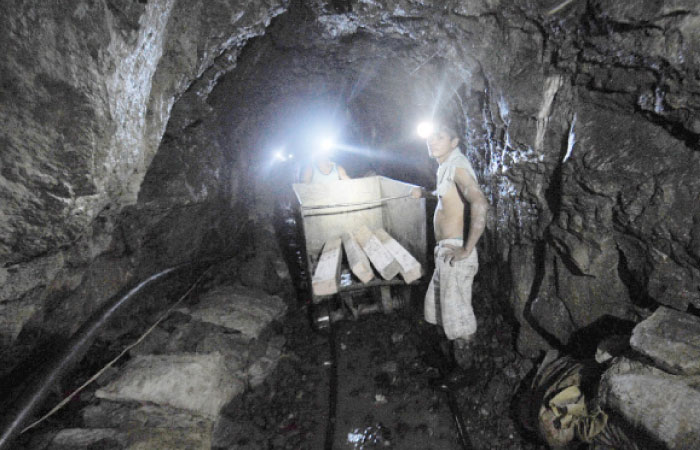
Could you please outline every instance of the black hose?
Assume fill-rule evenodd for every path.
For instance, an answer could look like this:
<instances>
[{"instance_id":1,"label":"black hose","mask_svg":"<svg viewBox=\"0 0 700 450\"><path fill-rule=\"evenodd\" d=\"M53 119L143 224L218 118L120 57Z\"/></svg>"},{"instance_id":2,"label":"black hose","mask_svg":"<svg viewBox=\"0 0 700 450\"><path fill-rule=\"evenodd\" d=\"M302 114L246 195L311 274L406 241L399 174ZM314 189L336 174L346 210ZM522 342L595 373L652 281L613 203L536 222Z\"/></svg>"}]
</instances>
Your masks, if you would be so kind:
<instances>
[{"instance_id":1,"label":"black hose","mask_svg":"<svg viewBox=\"0 0 700 450\"><path fill-rule=\"evenodd\" d=\"M188 264L169 268L155 274L140 283L125 294L108 304L90 318L74 335L67 344L64 350L57 354L43 370L34 376L22 393L4 412L0 424L0 450L8 449L10 444L20 433L27 422L41 405L54 384L62 378L84 355L104 325L111 319L114 314L132 299L146 286L181 267Z\"/></svg>"}]
</instances>

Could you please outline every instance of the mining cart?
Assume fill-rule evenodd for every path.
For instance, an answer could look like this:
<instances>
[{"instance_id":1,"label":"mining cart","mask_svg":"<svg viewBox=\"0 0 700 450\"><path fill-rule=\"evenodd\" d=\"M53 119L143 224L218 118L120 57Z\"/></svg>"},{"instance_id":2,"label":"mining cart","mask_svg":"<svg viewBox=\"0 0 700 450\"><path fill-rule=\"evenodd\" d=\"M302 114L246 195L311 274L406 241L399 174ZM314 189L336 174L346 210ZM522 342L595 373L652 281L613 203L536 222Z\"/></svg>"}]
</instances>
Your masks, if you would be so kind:
<instances>
[{"instance_id":1,"label":"mining cart","mask_svg":"<svg viewBox=\"0 0 700 450\"><path fill-rule=\"evenodd\" d=\"M307 259L307 272L311 278L317 271L317 267L331 245L337 246L339 238L357 235L359 229L372 230L394 240L414 258L420 265L424 275L427 261L426 245L426 200L413 198L409 194L412 185L381 176L374 176L321 184L293 184L299 202ZM330 271L338 271L328 277L333 286L331 290L314 289L311 296L312 322L319 329L325 328L332 322L346 318L354 319L363 314L378 312L388 313L409 304L412 286L419 284L426 276L418 278L405 276L404 271L389 279L375 264L371 264L372 279L363 281L356 274L355 266L351 267L347 244L344 239L341 246L346 250L334 254L338 259L336 268Z\"/></svg>"}]
</instances>

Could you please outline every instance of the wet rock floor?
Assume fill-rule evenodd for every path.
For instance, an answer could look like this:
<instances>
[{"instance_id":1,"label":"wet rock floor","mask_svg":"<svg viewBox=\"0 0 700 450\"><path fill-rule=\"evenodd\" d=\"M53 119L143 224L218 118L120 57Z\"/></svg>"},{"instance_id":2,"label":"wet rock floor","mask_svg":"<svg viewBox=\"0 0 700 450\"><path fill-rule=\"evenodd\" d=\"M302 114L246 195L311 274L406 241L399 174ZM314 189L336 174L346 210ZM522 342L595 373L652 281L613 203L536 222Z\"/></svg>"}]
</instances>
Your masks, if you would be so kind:
<instances>
[{"instance_id":1,"label":"wet rock floor","mask_svg":"<svg viewBox=\"0 0 700 450\"><path fill-rule=\"evenodd\" d=\"M421 320L421 292L416 292L410 305L391 314L377 313L334 323L333 349L327 332L315 332L311 330L307 307L293 308L275 328L285 336L286 343L277 367L261 386L247 390L226 405L215 427L211 448L219 450L320 449L348 449L449 450L462 448L446 394L431 387L430 380L437 377L444 360L439 351L439 339L434 327ZM484 295L475 294L475 310L480 324L474 353L479 375L474 384L455 393L472 447L476 449L544 449L520 435L512 414L513 398L521 381L534 365L528 360L520 358L514 350L512 327L501 317L499 303ZM35 431L23 436L18 443L21 448L32 448L31 435L59 429L82 426L79 412L93 397L92 392L86 392ZM335 421L329 434L329 395L332 385L336 385ZM335 371L332 363L332 349L337 354ZM92 375L95 367L83 368Z\"/></svg>"},{"instance_id":2,"label":"wet rock floor","mask_svg":"<svg viewBox=\"0 0 700 450\"><path fill-rule=\"evenodd\" d=\"M337 356L337 402L333 433L328 435L329 392L333 372L329 334L311 332L304 308L290 314L283 326L287 346L277 369L262 385L239 396L227 406L215 432L214 449L326 449L363 449L386 448L402 450L463 449L449 408L447 394L431 387L430 380L436 377L441 356L436 354L437 338L434 328L421 320L419 304L415 304L389 315L379 313L334 323L334 343ZM476 305L476 313L481 317L478 343L475 357L479 375L474 384L455 393L473 449L541 449L545 447L529 441L519 433L511 412L512 399L522 378L532 369L532 363L519 357L513 350L510 327L497 312L497 305L484 301Z\"/></svg>"}]
</instances>

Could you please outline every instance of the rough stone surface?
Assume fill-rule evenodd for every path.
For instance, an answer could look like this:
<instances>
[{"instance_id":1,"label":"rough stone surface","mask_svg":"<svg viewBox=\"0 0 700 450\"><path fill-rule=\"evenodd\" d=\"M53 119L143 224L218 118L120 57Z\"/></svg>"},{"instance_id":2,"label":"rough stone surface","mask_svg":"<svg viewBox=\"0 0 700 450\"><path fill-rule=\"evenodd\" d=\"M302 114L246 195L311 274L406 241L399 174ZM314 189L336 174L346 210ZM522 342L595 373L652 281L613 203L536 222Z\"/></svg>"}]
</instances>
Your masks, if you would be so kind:
<instances>
[{"instance_id":1,"label":"rough stone surface","mask_svg":"<svg viewBox=\"0 0 700 450\"><path fill-rule=\"evenodd\" d=\"M168 332L160 328L156 328L138 345L128 352L132 355L146 355L163 353L166 347L170 335Z\"/></svg>"},{"instance_id":2,"label":"rough stone surface","mask_svg":"<svg viewBox=\"0 0 700 450\"><path fill-rule=\"evenodd\" d=\"M632 348L652 359L657 366L671 373L686 375L700 375L700 317L689 315L664 307L659 307L653 315L636 326L633 332L630 342Z\"/></svg>"},{"instance_id":3,"label":"rough stone surface","mask_svg":"<svg viewBox=\"0 0 700 450\"><path fill-rule=\"evenodd\" d=\"M236 153L207 145L208 154L201 159L190 139L168 139L168 128L186 127L200 137L208 133L190 125L181 108L175 107L181 97L206 96L222 75L233 67L246 41L262 33L273 17L284 11L286 1L209 3L162 0L145 3L101 0L60 5L29 5L12 1L4 4L0 39L4 57L0 67L3 79L0 91L0 118L5 125L0 133L3 150L0 160L0 347L17 346L1 359L11 367L26 351L44 340L72 334L86 318L127 285L169 266L229 249L238 237L235 231L246 218L232 217L232 168Z\"/></svg>"},{"instance_id":4,"label":"rough stone surface","mask_svg":"<svg viewBox=\"0 0 700 450\"><path fill-rule=\"evenodd\" d=\"M80 448L96 448L113 449L122 448L128 441L126 434L120 432L112 429L102 429L98 428L90 429L85 429L75 428L73 429L66 429L59 431L45 450L72 450Z\"/></svg>"},{"instance_id":5,"label":"rough stone surface","mask_svg":"<svg viewBox=\"0 0 700 450\"><path fill-rule=\"evenodd\" d=\"M194 414L183 410L160 405L148 404L140 405L136 408L131 404L120 403L103 400L98 404L87 406L82 412L82 418L86 427L93 428L111 428L127 430L145 426L152 428L187 428L206 427L211 420L207 417Z\"/></svg>"},{"instance_id":6,"label":"rough stone surface","mask_svg":"<svg viewBox=\"0 0 700 450\"><path fill-rule=\"evenodd\" d=\"M576 328L571 319L571 314L567 309L564 303L557 298L545 297L538 297L532 302L531 307L532 317L539 326L541 330L555 337L559 343L567 345L570 337Z\"/></svg>"},{"instance_id":7,"label":"rough stone surface","mask_svg":"<svg viewBox=\"0 0 700 450\"><path fill-rule=\"evenodd\" d=\"M229 329L238 331L250 339L258 338L265 327L272 321L281 317L286 310L286 305L280 297L274 296L262 296L259 291L252 291L235 287L219 287L205 295L196 306L189 311L190 316L197 320L222 326Z\"/></svg>"},{"instance_id":8,"label":"rough stone surface","mask_svg":"<svg viewBox=\"0 0 700 450\"><path fill-rule=\"evenodd\" d=\"M197 450L211 450L211 425L205 429L167 429L163 428L142 430L134 433L130 436L129 450L175 449L179 448Z\"/></svg>"},{"instance_id":9,"label":"rough stone surface","mask_svg":"<svg viewBox=\"0 0 700 450\"><path fill-rule=\"evenodd\" d=\"M167 0L145 3L79 2L69 8L13 6L3 19L5 87L2 94L5 150L0 185L3 209L0 237L3 252L1 316L4 343L14 342L25 328L56 328L64 316L54 314L54 301L75 313L85 295L70 295L87 282L86 269L101 254L129 262L110 275L116 287L165 265L231 248L230 233L249 218L271 219L276 201L288 201L284 188L293 169L270 168L268 149L284 141L301 153L308 139L290 132L289 117L312 119L325 98L343 98L350 136L370 148L384 147L412 164L397 165L389 158L371 163L384 174L430 186L434 172L418 141L399 149L387 145L409 136L414 119L440 98L440 108L468 125L462 138L493 209L480 253L490 268L480 276L502 281L522 325L519 349L531 355L548 348L526 305L536 297L552 305L564 305L576 330L608 316L637 320L639 310L658 302L680 310L700 305L700 242L698 124L698 5L691 2L598 2L558 5L527 0L512 2L358 2L345 9L322 2L219 2L215 6ZM517 246L542 249L531 254L532 271L513 267L508 254ZM354 177L368 171L369 163L358 156L347 167ZM82 309L84 317L100 305L97 299ZM266 33L241 50L251 36ZM287 6L289 12L269 22Z\"/></svg>"},{"instance_id":10,"label":"rough stone surface","mask_svg":"<svg viewBox=\"0 0 700 450\"><path fill-rule=\"evenodd\" d=\"M263 290L271 295L279 292L282 286L282 281L275 268L273 260L269 253L259 253L249 260L244 262L239 270L239 276L242 284L249 287Z\"/></svg>"},{"instance_id":11,"label":"rough stone surface","mask_svg":"<svg viewBox=\"0 0 700 450\"><path fill-rule=\"evenodd\" d=\"M96 397L114 401L142 401L191 411L206 416L215 417L223 406L235 395L243 391L244 387L243 383L234 378L227 368L223 356L217 353L200 355L194 354L150 356L139 356L129 363L119 378L112 383L96 391Z\"/></svg>"},{"instance_id":12,"label":"rough stone surface","mask_svg":"<svg viewBox=\"0 0 700 450\"><path fill-rule=\"evenodd\" d=\"M277 367L285 342L284 336L277 336L270 340L265 355L260 358L247 368L246 375L248 382L252 387L259 386L272 372Z\"/></svg>"},{"instance_id":13,"label":"rough stone surface","mask_svg":"<svg viewBox=\"0 0 700 450\"><path fill-rule=\"evenodd\" d=\"M246 229L269 230L279 211L295 203L288 187L309 149L306 125L333 119L360 152L338 156L353 177L372 171L432 188L435 172L421 142L412 139L415 121L435 108L458 120L463 144L492 207L480 249L480 281L509 298L512 316L519 322L517 349L531 358L611 316L639 322L660 304L681 311L700 307L700 102L700 5L692 0L652 1L420 1L398 0L343 2L156 0L142 3L119 0L45 4L7 1L0 22L1 73L0 104L0 248L0 345L10 348L1 357L1 374L39 341L70 335L108 299L126 286L172 264L236 254L246 262L270 240ZM238 321L246 314L232 312L228 324L252 337L261 330ZM172 347L194 347L195 326L170 340ZM272 151L282 145L297 156L284 164L271 164ZM260 286L260 280L236 268L230 272ZM135 320L123 320L124 333Z\"/></svg>"},{"instance_id":14,"label":"rough stone surface","mask_svg":"<svg viewBox=\"0 0 700 450\"><path fill-rule=\"evenodd\" d=\"M217 62L216 72L235 62L236 50L249 38L260 32L271 17L282 11L283 2L222 2L214 4L161 0L147 3L111 2L74 2L67 8L60 5L42 7L13 2L6 5L2 28L4 89L2 100L3 142L2 205L2 264L21 262L57 249L75 240L107 205L134 202L147 167L157 150L174 101L193 80L202 76L222 53L232 49L233 54ZM21 221L31 210L34 222ZM43 228L42 223L57 223L52 229Z\"/></svg>"},{"instance_id":15,"label":"rough stone surface","mask_svg":"<svg viewBox=\"0 0 700 450\"><path fill-rule=\"evenodd\" d=\"M600 385L600 400L604 405L619 414L632 424L640 428L670 449L687 449L700 447L700 426L696 418L700 411L700 392L697 388L697 379L668 374L660 370L621 357L606 371Z\"/></svg>"}]
</instances>

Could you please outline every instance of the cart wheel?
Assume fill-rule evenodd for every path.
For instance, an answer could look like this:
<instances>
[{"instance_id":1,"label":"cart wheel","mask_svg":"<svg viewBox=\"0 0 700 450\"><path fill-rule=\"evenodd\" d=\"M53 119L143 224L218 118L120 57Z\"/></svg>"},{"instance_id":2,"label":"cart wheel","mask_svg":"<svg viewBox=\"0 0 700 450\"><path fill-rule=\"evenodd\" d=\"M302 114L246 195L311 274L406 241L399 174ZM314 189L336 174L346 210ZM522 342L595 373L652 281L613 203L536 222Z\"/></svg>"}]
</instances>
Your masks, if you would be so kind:
<instances>
[{"instance_id":1,"label":"cart wheel","mask_svg":"<svg viewBox=\"0 0 700 450\"><path fill-rule=\"evenodd\" d=\"M325 301L319 304L310 304L310 320L312 328L315 332L326 333L330 330L330 317L328 311L328 306Z\"/></svg>"},{"instance_id":2,"label":"cart wheel","mask_svg":"<svg viewBox=\"0 0 700 450\"><path fill-rule=\"evenodd\" d=\"M332 322L335 323L344 319L346 317L341 305L341 308L334 308L335 298L330 299L324 300L319 303L311 305L311 318L312 326L315 331L324 333L329 331Z\"/></svg>"},{"instance_id":3,"label":"cart wheel","mask_svg":"<svg viewBox=\"0 0 700 450\"><path fill-rule=\"evenodd\" d=\"M386 314L393 312L394 308L394 300L393 300L390 286L380 286L381 303L383 312Z\"/></svg>"},{"instance_id":4,"label":"cart wheel","mask_svg":"<svg viewBox=\"0 0 700 450\"><path fill-rule=\"evenodd\" d=\"M410 305L411 298L412 286L408 285L402 285L398 286L395 286L392 293L393 309L404 309Z\"/></svg>"}]
</instances>

